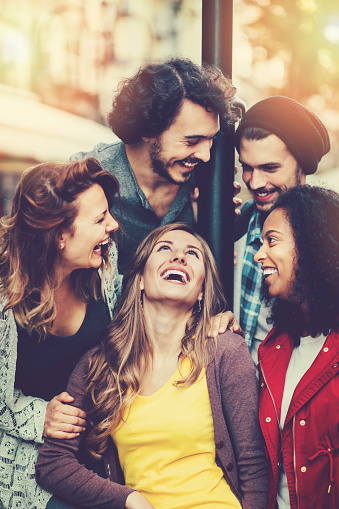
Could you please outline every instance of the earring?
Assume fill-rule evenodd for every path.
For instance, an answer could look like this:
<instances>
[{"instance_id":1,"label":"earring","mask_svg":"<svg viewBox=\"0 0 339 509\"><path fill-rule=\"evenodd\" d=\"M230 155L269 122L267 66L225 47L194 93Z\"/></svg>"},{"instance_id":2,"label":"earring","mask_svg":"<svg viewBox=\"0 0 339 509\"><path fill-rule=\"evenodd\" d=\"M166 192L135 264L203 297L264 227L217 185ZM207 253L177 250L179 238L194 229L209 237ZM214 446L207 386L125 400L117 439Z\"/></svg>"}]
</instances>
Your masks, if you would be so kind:
<instances>
[{"instance_id":1,"label":"earring","mask_svg":"<svg viewBox=\"0 0 339 509\"><path fill-rule=\"evenodd\" d=\"M61 250L64 249L64 243L62 242L60 242L60 248Z\"/></svg>"},{"instance_id":2,"label":"earring","mask_svg":"<svg viewBox=\"0 0 339 509\"><path fill-rule=\"evenodd\" d=\"M202 306L201 301L202 301L202 297L198 300L198 304L197 309L199 314L200 314L202 310Z\"/></svg>"},{"instance_id":3,"label":"earring","mask_svg":"<svg viewBox=\"0 0 339 509\"><path fill-rule=\"evenodd\" d=\"M141 306L143 309L143 290L140 290L140 300Z\"/></svg>"}]
</instances>

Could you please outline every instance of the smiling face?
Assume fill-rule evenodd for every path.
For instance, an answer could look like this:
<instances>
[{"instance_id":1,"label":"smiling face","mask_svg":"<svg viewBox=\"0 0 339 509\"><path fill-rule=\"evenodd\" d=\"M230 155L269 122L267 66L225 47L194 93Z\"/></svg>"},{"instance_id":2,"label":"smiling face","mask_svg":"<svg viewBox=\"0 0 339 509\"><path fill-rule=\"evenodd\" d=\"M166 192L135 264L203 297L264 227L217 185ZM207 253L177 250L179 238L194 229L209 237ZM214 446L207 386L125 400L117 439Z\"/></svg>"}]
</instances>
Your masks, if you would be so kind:
<instances>
[{"instance_id":1,"label":"smiling face","mask_svg":"<svg viewBox=\"0 0 339 509\"><path fill-rule=\"evenodd\" d=\"M264 224L262 234L263 240L263 244L259 251L254 255L254 261L261 264L265 279L268 286L270 296L279 298L285 300L291 295L295 278L295 274L297 263L297 256L295 242L292 229L288 220L286 213L283 209L275 209L267 218Z\"/></svg>"},{"instance_id":2,"label":"smiling face","mask_svg":"<svg viewBox=\"0 0 339 509\"><path fill-rule=\"evenodd\" d=\"M180 304L181 308L191 309L198 299L202 298L202 290L205 274L205 270L203 254L203 249L199 241L191 234L182 230L173 230L163 235L155 245L146 263L141 280L140 288L144 291L144 304L148 302L163 302Z\"/></svg>"},{"instance_id":3,"label":"smiling face","mask_svg":"<svg viewBox=\"0 0 339 509\"><path fill-rule=\"evenodd\" d=\"M172 183L180 185L186 182L189 178L194 167L200 162L207 162L210 158L210 152L214 137L219 130L219 118L216 113L208 112L205 108L186 99L184 100L180 110L170 127L157 138L152 138L149 140L150 146L150 154L151 164L154 172L164 179Z\"/></svg>"},{"instance_id":4,"label":"smiling face","mask_svg":"<svg viewBox=\"0 0 339 509\"><path fill-rule=\"evenodd\" d=\"M109 212L108 203L102 187L94 183L91 187L80 194L75 201L78 209L78 213L74 221L71 231L65 231L62 235L59 243L62 259L61 265L65 273L68 274L77 269L84 268L99 268L102 262L102 255L109 245L110 234L118 229L118 224Z\"/></svg>"},{"instance_id":5,"label":"smiling face","mask_svg":"<svg viewBox=\"0 0 339 509\"><path fill-rule=\"evenodd\" d=\"M280 194L288 189L300 184L306 184L306 177L298 165L297 161L292 155L283 141L275 135L272 134L265 138L260 140L249 140L242 138L240 143L239 160L243 169L243 180L252 195L258 210L262 212L269 212Z\"/></svg>"}]
</instances>

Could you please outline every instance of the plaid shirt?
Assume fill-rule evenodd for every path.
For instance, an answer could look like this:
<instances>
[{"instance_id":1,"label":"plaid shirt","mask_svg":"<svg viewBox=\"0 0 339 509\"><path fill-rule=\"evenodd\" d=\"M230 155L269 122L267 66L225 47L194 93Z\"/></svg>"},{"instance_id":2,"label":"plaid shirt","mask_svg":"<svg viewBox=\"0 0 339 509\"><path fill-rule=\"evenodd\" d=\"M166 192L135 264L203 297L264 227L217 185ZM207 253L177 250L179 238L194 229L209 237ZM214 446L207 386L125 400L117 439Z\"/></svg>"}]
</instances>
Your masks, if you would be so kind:
<instances>
[{"instance_id":1,"label":"plaid shirt","mask_svg":"<svg viewBox=\"0 0 339 509\"><path fill-rule=\"evenodd\" d=\"M245 333L245 339L250 350L252 344L252 340L256 329L257 321L261 305L260 296L263 276L261 266L253 261L253 257L260 248L262 243L261 237L262 233L261 227L259 219L260 215L258 211L254 211L249 223L248 228L247 240L244 254L243 263L241 285L240 316L240 324Z\"/></svg>"}]
</instances>

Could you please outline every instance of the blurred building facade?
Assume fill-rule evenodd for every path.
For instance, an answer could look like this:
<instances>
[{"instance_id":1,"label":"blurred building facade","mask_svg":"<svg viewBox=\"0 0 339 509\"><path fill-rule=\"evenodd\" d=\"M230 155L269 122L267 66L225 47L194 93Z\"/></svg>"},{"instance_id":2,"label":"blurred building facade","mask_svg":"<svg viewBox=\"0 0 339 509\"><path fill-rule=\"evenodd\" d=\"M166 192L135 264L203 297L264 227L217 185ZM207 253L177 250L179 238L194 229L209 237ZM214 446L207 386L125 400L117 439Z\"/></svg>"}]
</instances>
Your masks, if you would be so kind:
<instances>
[{"instance_id":1,"label":"blurred building facade","mask_svg":"<svg viewBox=\"0 0 339 509\"><path fill-rule=\"evenodd\" d=\"M23 169L33 164L47 160L67 160L70 154L79 150L90 150L97 142L113 140L113 135L104 124L116 88L121 79L132 74L146 61L176 55L187 56L197 62L201 62L201 0L1 0L0 5L0 214L8 211L11 195ZM266 96L282 92L289 95L286 79L289 61L287 49L275 43L276 53L271 51L272 43L264 28L263 20L268 19L291 24L291 17L286 4L298 10L298 16L309 10L320 8L320 0L299 0L295 3L272 0L234 0L234 37L233 80L239 91L239 95L249 106ZM321 93L314 93L307 97L292 97L303 102L316 112L334 134L338 134L339 113L328 107L330 89L324 85L323 90L328 102ZM339 150L335 135L331 141L334 149L324 160L322 169L328 172L337 166ZM319 48L320 61L326 63L324 50ZM292 29L306 31L304 22Z\"/></svg>"},{"instance_id":2,"label":"blurred building facade","mask_svg":"<svg viewBox=\"0 0 339 509\"><path fill-rule=\"evenodd\" d=\"M113 140L113 134L104 126L107 113L110 109L113 93L121 79L132 74L145 61L179 53L200 61L201 45L201 0L1 0L0 5L0 213L7 213L10 203L10 197L23 169L33 164L47 160L67 160L70 154L79 150L90 150L96 142Z\"/></svg>"}]
</instances>

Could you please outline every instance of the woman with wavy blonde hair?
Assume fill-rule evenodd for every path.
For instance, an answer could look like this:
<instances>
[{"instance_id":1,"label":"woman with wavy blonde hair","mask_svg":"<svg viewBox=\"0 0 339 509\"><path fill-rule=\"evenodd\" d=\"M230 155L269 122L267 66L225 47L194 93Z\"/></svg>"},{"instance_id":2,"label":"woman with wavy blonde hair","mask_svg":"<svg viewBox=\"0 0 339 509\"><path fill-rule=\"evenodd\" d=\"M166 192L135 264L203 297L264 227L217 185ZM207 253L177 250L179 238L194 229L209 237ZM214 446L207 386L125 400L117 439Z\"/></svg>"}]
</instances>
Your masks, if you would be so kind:
<instances>
[{"instance_id":1,"label":"woman with wavy blonde hair","mask_svg":"<svg viewBox=\"0 0 339 509\"><path fill-rule=\"evenodd\" d=\"M34 468L39 446L46 437L70 439L78 435L85 427L85 413L72 405L73 398L64 391L74 366L87 350L97 344L101 330L110 322L120 285L116 262L117 254L113 233L119 226L110 213L114 196L118 191L118 182L93 157L82 162L70 163L44 163L24 171L14 195L11 213L0 220L0 465L0 507L4 509L15 507L45 509L52 495L35 484Z\"/></svg>"},{"instance_id":2,"label":"woman with wavy blonde hair","mask_svg":"<svg viewBox=\"0 0 339 509\"><path fill-rule=\"evenodd\" d=\"M244 341L240 336L229 331L208 340L208 325L211 316L225 309L226 305L212 255L205 241L184 224L173 224L156 229L140 244L131 267L124 279L121 299L114 320L102 335L102 346L86 354L74 371L67 389L75 399L73 404L87 411L89 423L87 433L70 441L46 440L41 449L36 468L37 481L44 487L78 505L137 509L148 509L164 507L182 509L208 507L212 509L225 508L265 509L267 504L267 468L258 419L258 397L255 370ZM78 462L77 455L80 443L85 436L88 449L97 457L104 456L109 477L103 480Z\"/></svg>"}]
</instances>

